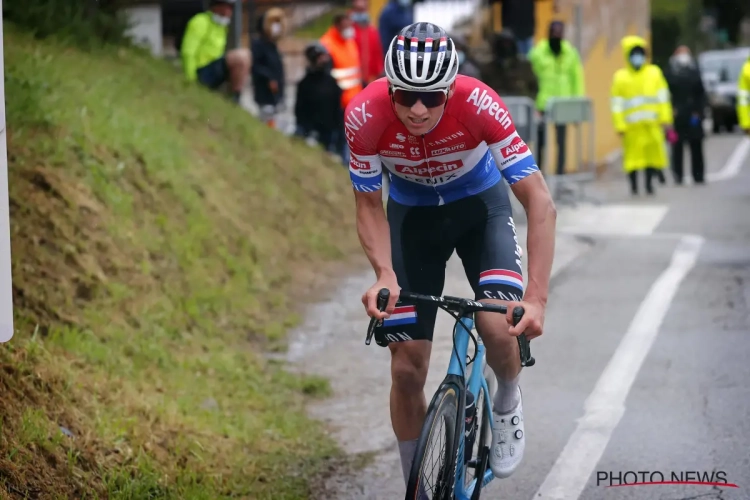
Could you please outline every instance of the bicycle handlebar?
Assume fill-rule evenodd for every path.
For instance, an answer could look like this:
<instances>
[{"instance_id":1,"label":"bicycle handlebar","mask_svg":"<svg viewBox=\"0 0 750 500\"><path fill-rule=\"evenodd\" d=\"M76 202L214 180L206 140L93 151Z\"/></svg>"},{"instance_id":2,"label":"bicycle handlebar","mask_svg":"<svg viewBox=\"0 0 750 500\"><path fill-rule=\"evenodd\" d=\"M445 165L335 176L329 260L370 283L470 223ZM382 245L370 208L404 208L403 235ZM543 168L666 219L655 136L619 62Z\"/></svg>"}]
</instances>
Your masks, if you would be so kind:
<instances>
[{"instance_id":1,"label":"bicycle handlebar","mask_svg":"<svg viewBox=\"0 0 750 500\"><path fill-rule=\"evenodd\" d=\"M402 290L398 297L407 301L437 304L441 308L450 312L461 314L472 312L493 312L507 315L508 308L503 305L484 303L468 299L450 296L444 296L438 297L419 294ZM522 332L517 338L522 366L533 366L535 361L530 352L530 342ZM389 289L383 288L378 292L377 303L378 308L381 312L385 310L389 301L390 293ZM368 329L365 344L370 345L376 327L383 322L372 317ZM513 309L513 326L517 325L523 317L524 311L523 307L518 306Z\"/></svg>"}]
</instances>

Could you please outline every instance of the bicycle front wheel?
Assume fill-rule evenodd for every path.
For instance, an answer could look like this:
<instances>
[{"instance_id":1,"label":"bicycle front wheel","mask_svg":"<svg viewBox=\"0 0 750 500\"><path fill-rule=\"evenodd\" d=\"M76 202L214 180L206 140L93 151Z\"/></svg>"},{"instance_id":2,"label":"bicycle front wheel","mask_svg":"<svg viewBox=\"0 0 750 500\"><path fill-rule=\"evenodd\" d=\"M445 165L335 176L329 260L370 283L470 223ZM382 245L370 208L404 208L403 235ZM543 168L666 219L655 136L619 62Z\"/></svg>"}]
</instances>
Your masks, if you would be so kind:
<instances>
[{"instance_id":1,"label":"bicycle front wheel","mask_svg":"<svg viewBox=\"0 0 750 500\"><path fill-rule=\"evenodd\" d=\"M435 396L427 413L417 447L407 487L406 500L452 500L454 487L457 447L456 432L459 396L458 389L453 385L444 385Z\"/></svg>"}]
</instances>

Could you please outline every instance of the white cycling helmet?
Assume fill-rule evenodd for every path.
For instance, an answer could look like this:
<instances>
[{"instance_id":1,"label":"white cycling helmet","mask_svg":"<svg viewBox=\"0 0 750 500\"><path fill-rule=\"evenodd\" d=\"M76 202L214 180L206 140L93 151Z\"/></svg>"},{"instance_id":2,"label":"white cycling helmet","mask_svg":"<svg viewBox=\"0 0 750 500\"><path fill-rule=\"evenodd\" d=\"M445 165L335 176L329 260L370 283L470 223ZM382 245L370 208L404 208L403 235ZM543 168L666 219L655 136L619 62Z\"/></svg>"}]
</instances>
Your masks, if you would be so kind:
<instances>
[{"instance_id":1,"label":"white cycling helmet","mask_svg":"<svg viewBox=\"0 0 750 500\"><path fill-rule=\"evenodd\" d=\"M443 28L431 23L421 22L404 27L400 32L391 42L385 58L385 74L390 84L396 87L413 91L430 91L446 89L454 82L458 73L459 62L454 43Z\"/></svg>"}]
</instances>

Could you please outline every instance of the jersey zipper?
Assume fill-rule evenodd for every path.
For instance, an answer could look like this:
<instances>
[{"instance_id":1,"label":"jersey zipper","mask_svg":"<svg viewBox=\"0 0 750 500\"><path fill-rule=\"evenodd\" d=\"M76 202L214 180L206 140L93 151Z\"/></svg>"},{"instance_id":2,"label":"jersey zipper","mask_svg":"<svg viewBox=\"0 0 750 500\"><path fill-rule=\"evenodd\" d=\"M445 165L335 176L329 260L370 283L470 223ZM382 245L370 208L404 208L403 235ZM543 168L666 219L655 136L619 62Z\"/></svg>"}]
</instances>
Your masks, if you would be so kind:
<instances>
[{"instance_id":1,"label":"jersey zipper","mask_svg":"<svg viewBox=\"0 0 750 500\"><path fill-rule=\"evenodd\" d=\"M437 189L437 185L432 175L432 171L430 169L430 160L424 134L421 134L421 138L424 151L425 161L427 168L428 174L430 178L433 189L438 196L439 200L439 205L443 205L444 201Z\"/></svg>"}]
</instances>

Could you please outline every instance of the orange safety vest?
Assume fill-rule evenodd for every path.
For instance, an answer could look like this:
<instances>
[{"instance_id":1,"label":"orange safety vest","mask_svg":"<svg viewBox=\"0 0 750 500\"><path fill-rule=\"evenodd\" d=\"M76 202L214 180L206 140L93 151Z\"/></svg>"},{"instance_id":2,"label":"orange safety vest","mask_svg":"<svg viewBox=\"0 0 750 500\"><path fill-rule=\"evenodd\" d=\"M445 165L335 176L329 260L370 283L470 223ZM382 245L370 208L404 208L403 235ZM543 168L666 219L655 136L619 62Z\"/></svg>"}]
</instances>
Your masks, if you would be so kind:
<instances>
[{"instance_id":1,"label":"orange safety vest","mask_svg":"<svg viewBox=\"0 0 750 500\"><path fill-rule=\"evenodd\" d=\"M341 101L342 109L345 109L351 100L363 89L359 51L356 41L353 39L347 40L343 39L338 31L335 27L331 27L323 36L319 41L326 49L330 55L332 60L333 66L331 73L336 80L339 86L343 90Z\"/></svg>"}]
</instances>

